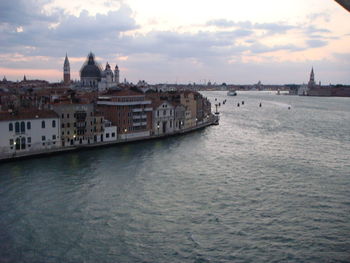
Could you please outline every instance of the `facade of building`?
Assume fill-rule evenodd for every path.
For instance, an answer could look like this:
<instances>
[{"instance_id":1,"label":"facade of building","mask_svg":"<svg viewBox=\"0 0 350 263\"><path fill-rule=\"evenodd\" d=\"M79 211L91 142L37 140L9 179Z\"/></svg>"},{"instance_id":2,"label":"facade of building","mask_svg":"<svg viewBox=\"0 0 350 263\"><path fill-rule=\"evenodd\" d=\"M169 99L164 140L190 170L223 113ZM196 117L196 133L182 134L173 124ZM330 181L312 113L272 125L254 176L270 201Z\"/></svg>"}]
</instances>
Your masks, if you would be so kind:
<instances>
[{"instance_id":1,"label":"facade of building","mask_svg":"<svg viewBox=\"0 0 350 263\"><path fill-rule=\"evenodd\" d=\"M195 98L195 93L193 92L182 92L180 95L180 103L185 106L186 110L185 117L185 128L190 128L196 126L197 120L197 102Z\"/></svg>"},{"instance_id":2,"label":"facade of building","mask_svg":"<svg viewBox=\"0 0 350 263\"><path fill-rule=\"evenodd\" d=\"M29 110L18 112L4 112L0 113L0 130L1 134L0 141L0 151L1 155L14 155L26 152L36 152L58 148L61 146L60 133L60 121L58 116L55 112L47 110Z\"/></svg>"},{"instance_id":3,"label":"facade of building","mask_svg":"<svg viewBox=\"0 0 350 263\"><path fill-rule=\"evenodd\" d=\"M104 140L102 141L107 142L116 142L118 137L117 134L117 127L112 125L112 122L105 120L104 123L104 131L103 136Z\"/></svg>"},{"instance_id":4,"label":"facade of building","mask_svg":"<svg viewBox=\"0 0 350 263\"><path fill-rule=\"evenodd\" d=\"M146 99L145 94L130 90L120 90L107 93L102 96L100 96L97 102L97 108L105 118L111 121L113 126L117 126L117 131L119 138L124 139L149 136L152 128L152 112L151 101Z\"/></svg>"},{"instance_id":5,"label":"facade of building","mask_svg":"<svg viewBox=\"0 0 350 263\"><path fill-rule=\"evenodd\" d=\"M114 88L118 88L117 87L119 83L119 71L117 65L116 67L114 75L112 70L110 66L107 61L107 63L105 69L102 73L102 76L101 80L98 84L98 90L102 92L108 89Z\"/></svg>"},{"instance_id":6,"label":"facade of building","mask_svg":"<svg viewBox=\"0 0 350 263\"><path fill-rule=\"evenodd\" d=\"M57 113L60 118L61 122L61 139L63 147L68 146L80 145L85 144L90 144L103 141L104 139L103 133L104 117L101 115L95 113L93 104L71 103L64 103L55 103L51 105L51 109Z\"/></svg>"},{"instance_id":7,"label":"facade of building","mask_svg":"<svg viewBox=\"0 0 350 263\"><path fill-rule=\"evenodd\" d=\"M174 132L175 128L175 112L174 107L170 102L166 101L157 101L153 103L153 131L155 135L161 135L170 134Z\"/></svg>"},{"instance_id":8,"label":"facade of building","mask_svg":"<svg viewBox=\"0 0 350 263\"><path fill-rule=\"evenodd\" d=\"M96 63L94 54L90 52L86 61L82 67L80 71L80 77L81 85L84 87L88 87L90 88L97 89L98 85L98 84L101 80L102 76L102 70L99 64Z\"/></svg>"},{"instance_id":9,"label":"facade of building","mask_svg":"<svg viewBox=\"0 0 350 263\"><path fill-rule=\"evenodd\" d=\"M86 89L98 90L98 91L102 92L109 89L118 87L119 81L119 69L117 65L116 65L113 73L110 66L107 61L104 71L98 62L96 62L94 54L90 52L85 63L83 65L80 71L80 83L78 87ZM67 61L69 59L66 57ZM65 63L66 65L66 60Z\"/></svg>"},{"instance_id":10,"label":"facade of building","mask_svg":"<svg viewBox=\"0 0 350 263\"><path fill-rule=\"evenodd\" d=\"M175 110L175 127L175 131L180 131L185 128L186 113L186 109L184 105L178 103L175 107L174 112Z\"/></svg>"}]
</instances>

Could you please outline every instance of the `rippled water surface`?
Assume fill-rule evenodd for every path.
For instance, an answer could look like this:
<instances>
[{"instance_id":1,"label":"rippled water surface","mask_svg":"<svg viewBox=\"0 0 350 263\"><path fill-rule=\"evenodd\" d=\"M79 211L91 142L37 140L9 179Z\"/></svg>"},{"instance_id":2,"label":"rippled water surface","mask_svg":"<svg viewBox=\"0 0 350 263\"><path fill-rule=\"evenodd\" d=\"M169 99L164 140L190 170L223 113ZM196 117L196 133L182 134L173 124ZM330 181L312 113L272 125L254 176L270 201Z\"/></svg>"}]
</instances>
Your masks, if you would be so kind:
<instances>
[{"instance_id":1,"label":"rippled water surface","mask_svg":"<svg viewBox=\"0 0 350 263\"><path fill-rule=\"evenodd\" d=\"M237 97L227 97L225 92L204 92L214 104L214 98L221 102L227 98L227 103L221 107L221 121L219 126L213 126L187 135L160 140L66 154L44 158L19 161L0 165L0 262L350 262L350 98L329 98L282 96L264 92L239 92ZM236 106L244 100L244 105Z\"/></svg>"}]
</instances>

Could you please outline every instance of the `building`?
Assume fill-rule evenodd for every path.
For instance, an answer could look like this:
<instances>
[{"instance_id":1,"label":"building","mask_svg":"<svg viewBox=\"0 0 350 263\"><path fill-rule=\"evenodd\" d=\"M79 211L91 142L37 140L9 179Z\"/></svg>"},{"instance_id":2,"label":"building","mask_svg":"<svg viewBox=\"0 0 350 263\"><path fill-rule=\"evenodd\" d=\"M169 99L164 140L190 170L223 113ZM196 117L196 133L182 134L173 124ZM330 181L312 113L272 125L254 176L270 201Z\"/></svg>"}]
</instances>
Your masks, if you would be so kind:
<instances>
[{"instance_id":1,"label":"building","mask_svg":"<svg viewBox=\"0 0 350 263\"><path fill-rule=\"evenodd\" d=\"M103 115L96 113L94 109L94 104L90 103L73 103L69 101L59 101L61 102L54 103L50 105L51 109L57 113L60 118L61 122L61 138L63 147L68 146L90 144L98 142L104 141L104 137L103 133L104 129L104 119Z\"/></svg>"},{"instance_id":2,"label":"building","mask_svg":"<svg viewBox=\"0 0 350 263\"><path fill-rule=\"evenodd\" d=\"M118 137L117 136L117 127L112 125L112 122L107 120L104 120L104 124L103 139L104 142L116 142Z\"/></svg>"},{"instance_id":3,"label":"building","mask_svg":"<svg viewBox=\"0 0 350 263\"><path fill-rule=\"evenodd\" d=\"M113 73L110 66L107 61L104 71L102 68L95 60L94 53L90 52L85 63L83 65L80 71L80 82L77 86L79 88L102 91L102 92L112 88L116 88L119 83L119 69L117 65L116 65Z\"/></svg>"},{"instance_id":4,"label":"building","mask_svg":"<svg viewBox=\"0 0 350 263\"><path fill-rule=\"evenodd\" d=\"M185 117L185 126L186 130L188 128L195 127L197 123L197 102L195 98L195 93L193 92L184 91L186 92L181 92L180 97L180 103L185 106L186 110Z\"/></svg>"},{"instance_id":5,"label":"building","mask_svg":"<svg viewBox=\"0 0 350 263\"><path fill-rule=\"evenodd\" d=\"M153 102L153 131L155 135L164 135L173 133L175 129L175 109L171 102L158 100Z\"/></svg>"},{"instance_id":6,"label":"building","mask_svg":"<svg viewBox=\"0 0 350 263\"><path fill-rule=\"evenodd\" d=\"M118 88L117 87L119 83L119 70L117 66L116 67L114 75L112 70L110 66L107 61L107 63L105 69L102 73L102 77L100 82L98 84L98 90L101 91L106 91L107 89L116 88Z\"/></svg>"},{"instance_id":7,"label":"building","mask_svg":"<svg viewBox=\"0 0 350 263\"><path fill-rule=\"evenodd\" d=\"M83 87L87 87L91 88L96 89L98 88L98 84L101 80L102 76L102 70L99 64L96 63L94 53L90 52L85 63L83 65L80 71L80 75L81 85Z\"/></svg>"},{"instance_id":8,"label":"building","mask_svg":"<svg viewBox=\"0 0 350 263\"><path fill-rule=\"evenodd\" d=\"M152 113L151 100L147 100L144 94L135 90L129 89L122 90L112 90L99 97L97 103L97 108L105 118L111 121L113 125L117 127L118 138L123 139L145 137L150 135L152 128Z\"/></svg>"},{"instance_id":9,"label":"building","mask_svg":"<svg viewBox=\"0 0 350 263\"><path fill-rule=\"evenodd\" d=\"M64 84L68 85L69 83L70 85L70 65L67 55L67 53L64 61L63 70L63 78Z\"/></svg>"},{"instance_id":10,"label":"building","mask_svg":"<svg viewBox=\"0 0 350 263\"><path fill-rule=\"evenodd\" d=\"M175 131L180 131L184 128L186 116L186 110L185 106L179 103L177 103L176 102L174 111L175 113L174 119L175 123L175 128L174 126Z\"/></svg>"},{"instance_id":11,"label":"building","mask_svg":"<svg viewBox=\"0 0 350 263\"><path fill-rule=\"evenodd\" d=\"M14 156L30 152L36 152L58 148L61 146L60 135L60 120L58 116L54 111L46 110L26 109L26 111L22 111L4 112L0 113L0 130L1 134L0 141L0 155L7 155Z\"/></svg>"}]
</instances>

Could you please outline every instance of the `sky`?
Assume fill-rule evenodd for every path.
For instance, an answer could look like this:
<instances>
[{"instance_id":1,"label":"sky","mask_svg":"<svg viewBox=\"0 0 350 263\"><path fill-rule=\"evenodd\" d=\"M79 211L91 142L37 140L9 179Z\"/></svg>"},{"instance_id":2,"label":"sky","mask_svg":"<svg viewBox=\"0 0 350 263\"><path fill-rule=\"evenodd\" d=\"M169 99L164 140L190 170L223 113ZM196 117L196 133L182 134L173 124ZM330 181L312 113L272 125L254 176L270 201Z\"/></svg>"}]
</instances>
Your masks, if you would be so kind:
<instances>
[{"instance_id":1,"label":"sky","mask_svg":"<svg viewBox=\"0 0 350 263\"><path fill-rule=\"evenodd\" d=\"M13 81L21 80L25 74L28 79L44 79L54 82L63 80L63 66L64 58L67 52L70 62L72 79L79 79L79 72L90 50L94 53L97 61L104 67L107 61L113 68L117 64L120 70L120 78L135 83L139 80L144 80L149 83L211 83L253 84L260 81L264 84L276 84L307 83L311 69L314 68L316 81L326 85L330 83L350 84L350 13L332 0L206 0L54 0L0 0L0 74Z\"/></svg>"}]
</instances>

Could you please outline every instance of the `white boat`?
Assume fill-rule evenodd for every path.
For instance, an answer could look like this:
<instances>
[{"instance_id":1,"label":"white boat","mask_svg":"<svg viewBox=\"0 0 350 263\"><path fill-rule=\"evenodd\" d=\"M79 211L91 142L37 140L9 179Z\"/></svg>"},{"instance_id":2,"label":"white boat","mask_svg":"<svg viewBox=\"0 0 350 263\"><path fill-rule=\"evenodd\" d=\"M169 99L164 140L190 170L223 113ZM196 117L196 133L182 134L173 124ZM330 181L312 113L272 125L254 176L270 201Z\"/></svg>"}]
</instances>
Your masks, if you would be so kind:
<instances>
[{"instance_id":1,"label":"white boat","mask_svg":"<svg viewBox=\"0 0 350 263\"><path fill-rule=\"evenodd\" d=\"M238 93L234 90L229 90L227 93L228 96L236 96L237 94Z\"/></svg>"}]
</instances>

